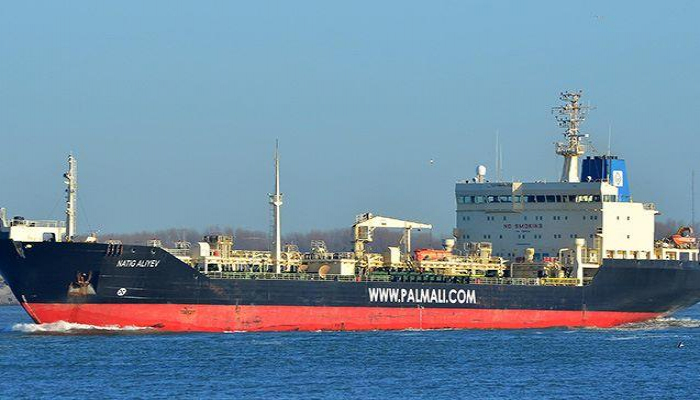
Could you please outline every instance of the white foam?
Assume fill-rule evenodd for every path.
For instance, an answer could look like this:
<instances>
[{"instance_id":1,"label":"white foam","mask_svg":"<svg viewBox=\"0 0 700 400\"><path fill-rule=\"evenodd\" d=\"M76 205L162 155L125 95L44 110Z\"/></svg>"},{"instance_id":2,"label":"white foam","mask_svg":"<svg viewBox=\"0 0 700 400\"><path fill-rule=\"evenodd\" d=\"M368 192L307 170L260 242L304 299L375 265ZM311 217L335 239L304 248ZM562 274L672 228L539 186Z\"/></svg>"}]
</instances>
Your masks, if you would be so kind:
<instances>
[{"instance_id":1,"label":"white foam","mask_svg":"<svg viewBox=\"0 0 700 400\"><path fill-rule=\"evenodd\" d=\"M62 321L58 321L53 323L34 324L28 323L21 323L13 325L12 330L15 331L29 333L75 333L101 331L137 331L151 329L147 327L125 326L122 327L114 325L98 326L85 324L73 323Z\"/></svg>"},{"instance_id":2,"label":"white foam","mask_svg":"<svg viewBox=\"0 0 700 400\"><path fill-rule=\"evenodd\" d=\"M662 317L646 321L628 324L620 326L619 329L630 330L660 330L676 328L700 328L700 319L684 318Z\"/></svg>"}]
</instances>

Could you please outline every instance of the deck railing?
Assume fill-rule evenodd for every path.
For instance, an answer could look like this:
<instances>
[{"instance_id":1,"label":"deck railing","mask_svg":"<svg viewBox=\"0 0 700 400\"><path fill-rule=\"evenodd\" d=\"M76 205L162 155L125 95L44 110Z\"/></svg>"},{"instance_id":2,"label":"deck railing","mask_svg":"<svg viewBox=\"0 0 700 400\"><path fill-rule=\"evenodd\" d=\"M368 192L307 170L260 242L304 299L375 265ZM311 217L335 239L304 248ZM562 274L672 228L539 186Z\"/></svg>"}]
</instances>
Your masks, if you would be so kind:
<instances>
[{"instance_id":1,"label":"deck railing","mask_svg":"<svg viewBox=\"0 0 700 400\"><path fill-rule=\"evenodd\" d=\"M185 257L189 257L190 255L190 250L188 249L168 248L162 248L166 251L176 257L184 258Z\"/></svg>"},{"instance_id":2,"label":"deck railing","mask_svg":"<svg viewBox=\"0 0 700 400\"><path fill-rule=\"evenodd\" d=\"M279 280L293 280L316 281L342 281L351 282L358 281L388 282L392 279L389 275L374 275L366 276L338 275L328 274L323 277L317 274L283 273L265 273L243 272L208 272L205 275L212 279L236 279Z\"/></svg>"},{"instance_id":3,"label":"deck railing","mask_svg":"<svg viewBox=\"0 0 700 400\"><path fill-rule=\"evenodd\" d=\"M204 275L212 279L233 279L266 280L289 280L312 281L374 282L392 282L394 277L390 275L372 275L364 276L342 275L333 275L329 274L322 277L318 274L296 273L279 273L233 272L209 272ZM576 278L508 278L486 277L474 277L459 281L464 284L495 285L543 286L579 286L580 280ZM444 282L438 282L430 280L424 281L411 279L403 281L407 283L452 283L448 281ZM587 278L582 282L585 285L589 284L593 278Z\"/></svg>"},{"instance_id":4,"label":"deck railing","mask_svg":"<svg viewBox=\"0 0 700 400\"><path fill-rule=\"evenodd\" d=\"M61 228L65 227L65 221L45 220L32 220L18 219L14 219L9 221L11 227L18 226L36 227L49 228Z\"/></svg>"}]
</instances>

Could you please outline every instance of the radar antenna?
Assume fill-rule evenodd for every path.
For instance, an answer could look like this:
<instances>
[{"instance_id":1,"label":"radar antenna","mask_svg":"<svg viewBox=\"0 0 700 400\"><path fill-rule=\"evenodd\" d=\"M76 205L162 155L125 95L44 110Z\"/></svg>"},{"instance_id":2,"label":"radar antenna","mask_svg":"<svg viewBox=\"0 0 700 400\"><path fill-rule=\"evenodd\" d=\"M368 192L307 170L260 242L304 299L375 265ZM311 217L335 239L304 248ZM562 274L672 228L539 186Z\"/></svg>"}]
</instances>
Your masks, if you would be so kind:
<instances>
[{"instance_id":1,"label":"radar antenna","mask_svg":"<svg viewBox=\"0 0 700 400\"><path fill-rule=\"evenodd\" d=\"M552 111L560 127L567 128L563 134L566 140L565 142L559 142L555 143L556 149L556 153L564 157L564 164L561 179L562 182L580 182L578 158L585 154L586 146L581 140L589 135L580 133L580 124L584 121L587 114L591 107L579 105L579 101L582 95L582 91L576 92L562 92L559 99L566 103L561 106L552 108Z\"/></svg>"}]
</instances>

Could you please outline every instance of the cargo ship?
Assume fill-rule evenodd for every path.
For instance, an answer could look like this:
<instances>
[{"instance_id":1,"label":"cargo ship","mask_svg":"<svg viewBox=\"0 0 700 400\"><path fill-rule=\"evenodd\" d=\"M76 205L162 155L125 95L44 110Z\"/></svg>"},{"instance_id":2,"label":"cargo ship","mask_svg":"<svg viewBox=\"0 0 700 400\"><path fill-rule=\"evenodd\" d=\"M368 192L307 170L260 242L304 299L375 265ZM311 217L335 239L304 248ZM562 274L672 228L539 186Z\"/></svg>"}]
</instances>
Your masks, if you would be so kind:
<instances>
[{"instance_id":1,"label":"cargo ship","mask_svg":"<svg viewBox=\"0 0 700 400\"><path fill-rule=\"evenodd\" d=\"M35 221L0 213L0 272L27 314L38 324L62 321L99 326L140 327L163 331L217 332L242 331L443 329L506 329L568 327L610 327L660 317L692 305L700 301L700 267L697 244L689 227L663 240L654 240L654 219L658 213L654 204L633 202L625 160L609 154L585 157L588 136L579 131L587 110L580 102L581 92L561 93L562 105L553 109L566 138L554 148L564 160L559 182L507 182L487 179L485 166L477 166L475 177L455 183L456 228L440 249L412 249L411 231L432 229L430 224L363 213L354 220L352 250L343 252L330 251L322 241L312 241L310 252L302 252L293 244L282 244L279 162L276 151L274 193L270 195L274 228L269 251L237 250L231 235L209 234L196 243L181 241L166 245L156 238L144 244L126 244L116 240L100 241L94 234L80 239L76 234L77 165L74 156L68 158L66 221ZM398 229L402 240L378 253L368 249L376 229Z\"/></svg>"}]
</instances>

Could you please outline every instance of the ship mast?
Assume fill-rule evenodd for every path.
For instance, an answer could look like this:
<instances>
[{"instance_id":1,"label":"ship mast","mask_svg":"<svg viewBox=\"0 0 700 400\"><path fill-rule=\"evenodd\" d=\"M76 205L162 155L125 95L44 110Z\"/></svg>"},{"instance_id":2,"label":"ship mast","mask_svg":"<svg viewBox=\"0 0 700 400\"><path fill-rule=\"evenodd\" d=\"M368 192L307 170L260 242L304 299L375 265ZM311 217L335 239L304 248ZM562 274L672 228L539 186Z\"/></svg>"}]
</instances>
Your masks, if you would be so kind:
<instances>
[{"instance_id":1,"label":"ship mast","mask_svg":"<svg viewBox=\"0 0 700 400\"><path fill-rule=\"evenodd\" d=\"M579 157L585 153L585 144L581 141L589 135L580 133L580 125L584 120L587 113L590 107L580 105L579 102L582 92L577 92L562 92L559 99L566 103L561 106L552 108L552 111L560 127L566 128L564 134L565 142L556 142L556 153L564 157L564 163L561 178L561 182L580 182L579 171Z\"/></svg>"},{"instance_id":2,"label":"ship mast","mask_svg":"<svg viewBox=\"0 0 700 400\"><path fill-rule=\"evenodd\" d=\"M270 203L273 208L274 230L274 235L273 239L274 243L274 251L273 258L275 273L281 273L281 233L280 212L280 208L283 203L282 200L282 195L280 192L279 165L279 161L278 142L276 142L275 153L275 193L270 195Z\"/></svg>"},{"instance_id":3,"label":"ship mast","mask_svg":"<svg viewBox=\"0 0 700 400\"><path fill-rule=\"evenodd\" d=\"M65 240L68 242L72 241L76 233L76 215L77 193L77 162L73 155L69 153L68 160L68 171L64 174L65 182L67 186L66 191L66 227Z\"/></svg>"}]
</instances>

